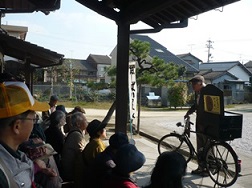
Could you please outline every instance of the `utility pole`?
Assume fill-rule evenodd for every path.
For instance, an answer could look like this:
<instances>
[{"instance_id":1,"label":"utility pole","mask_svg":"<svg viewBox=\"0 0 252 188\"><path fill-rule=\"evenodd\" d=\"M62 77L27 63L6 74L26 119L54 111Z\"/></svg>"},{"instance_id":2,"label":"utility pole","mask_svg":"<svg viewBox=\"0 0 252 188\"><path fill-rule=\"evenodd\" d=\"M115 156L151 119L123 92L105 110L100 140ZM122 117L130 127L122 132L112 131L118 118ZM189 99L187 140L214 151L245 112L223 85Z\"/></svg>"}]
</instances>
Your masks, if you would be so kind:
<instances>
[{"instance_id":1,"label":"utility pole","mask_svg":"<svg viewBox=\"0 0 252 188\"><path fill-rule=\"evenodd\" d=\"M196 44L191 44L187 45L190 47L190 53L192 53L192 47Z\"/></svg>"},{"instance_id":2,"label":"utility pole","mask_svg":"<svg viewBox=\"0 0 252 188\"><path fill-rule=\"evenodd\" d=\"M212 55L210 51L212 49L213 49L212 43L214 42L210 40L207 40L207 42L206 46L208 49L208 54L207 63L211 62L210 61L210 57L212 57Z\"/></svg>"}]
</instances>

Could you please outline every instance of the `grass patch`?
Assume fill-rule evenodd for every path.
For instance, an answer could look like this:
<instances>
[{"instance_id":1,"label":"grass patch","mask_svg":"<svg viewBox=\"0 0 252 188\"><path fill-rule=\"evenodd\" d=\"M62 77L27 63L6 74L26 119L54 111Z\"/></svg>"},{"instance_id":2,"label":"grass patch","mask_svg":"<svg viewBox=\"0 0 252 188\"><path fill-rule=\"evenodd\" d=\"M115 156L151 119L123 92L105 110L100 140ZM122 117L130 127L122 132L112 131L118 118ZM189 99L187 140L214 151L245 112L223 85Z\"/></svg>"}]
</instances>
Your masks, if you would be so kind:
<instances>
[{"instance_id":1,"label":"grass patch","mask_svg":"<svg viewBox=\"0 0 252 188\"><path fill-rule=\"evenodd\" d=\"M102 109L109 109L111 107L112 103L113 102L86 102L80 101L80 102L64 101L60 101L56 104L61 105L59 104L63 105L68 108L74 108L76 106L80 106L84 108L84 109L87 108Z\"/></svg>"}]
</instances>

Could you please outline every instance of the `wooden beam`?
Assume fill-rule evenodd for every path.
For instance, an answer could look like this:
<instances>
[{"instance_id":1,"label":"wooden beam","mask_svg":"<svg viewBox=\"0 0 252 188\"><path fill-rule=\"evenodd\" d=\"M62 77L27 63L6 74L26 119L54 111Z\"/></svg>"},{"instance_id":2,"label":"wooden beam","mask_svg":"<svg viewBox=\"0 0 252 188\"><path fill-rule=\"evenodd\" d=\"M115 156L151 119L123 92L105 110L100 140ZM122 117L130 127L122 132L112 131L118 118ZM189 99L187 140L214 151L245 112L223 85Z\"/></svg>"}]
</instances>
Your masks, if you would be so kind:
<instances>
[{"instance_id":1,"label":"wooden beam","mask_svg":"<svg viewBox=\"0 0 252 188\"><path fill-rule=\"evenodd\" d=\"M117 63L116 90L116 117L115 128L115 132L122 132L127 133L128 113L128 79L129 57L129 37L130 25L122 22L121 22L119 23L118 24L118 35L117 56Z\"/></svg>"}]
</instances>

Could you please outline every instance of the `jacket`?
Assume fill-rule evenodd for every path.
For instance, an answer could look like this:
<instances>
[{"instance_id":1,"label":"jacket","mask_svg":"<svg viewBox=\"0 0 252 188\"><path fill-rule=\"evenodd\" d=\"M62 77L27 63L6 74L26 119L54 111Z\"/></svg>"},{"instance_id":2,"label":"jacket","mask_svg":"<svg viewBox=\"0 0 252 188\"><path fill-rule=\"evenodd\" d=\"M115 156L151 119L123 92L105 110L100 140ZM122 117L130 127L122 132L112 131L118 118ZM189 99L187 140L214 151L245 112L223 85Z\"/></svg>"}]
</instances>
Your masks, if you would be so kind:
<instances>
[{"instance_id":1,"label":"jacket","mask_svg":"<svg viewBox=\"0 0 252 188\"><path fill-rule=\"evenodd\" d=\"M19 151L14 151L2 142L0 145L1 166L5 165L8 169L11 177L7 177L5 176L9 173L3 172L7 170L0 169L0 187L6 188L10 187L8 181L9 183L11 179L12 180L17 184L17 187L24 188L30 188L33 186L34 176L34 168L33 163L23 152Z\"/></svg>"}]
</instances>

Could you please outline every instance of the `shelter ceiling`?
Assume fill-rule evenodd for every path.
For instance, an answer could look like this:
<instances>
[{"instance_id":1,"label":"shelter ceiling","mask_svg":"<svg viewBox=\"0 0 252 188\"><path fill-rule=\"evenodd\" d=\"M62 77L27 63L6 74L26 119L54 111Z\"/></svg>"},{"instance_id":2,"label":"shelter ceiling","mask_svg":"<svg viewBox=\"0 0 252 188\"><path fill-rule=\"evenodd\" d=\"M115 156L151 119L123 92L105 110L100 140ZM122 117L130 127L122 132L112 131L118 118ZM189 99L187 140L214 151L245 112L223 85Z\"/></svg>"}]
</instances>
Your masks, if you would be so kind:
<instances>
[{"instance_id":1,"label":"shelter ceiling","mask_svg":"<svg viewBox=\"0 0 252 188\"><path fill-rule=\"evenodd\" d=\"M104 16L117 22L121 22L130 24L134 24L141 21L157 31L159 31L165 28L182 27L186 27L188 23L187 19L191 17L213 9L215 9L235 2L240 0L76 0L76 1L98 13Z\"/></svg>"},{"instance_id":2,"label":"shelter ceiling","mask_svg":"<svg viewBox=\"0 0 252 188\"><path fill-rule=\"evenodd\" d=\"M0 13L30 13L36 11L40 11L46 13L44 14L49 14L49 11L53 11L60 8L60 0L1 0L0 3Z\"/></svg>"},{"instance_id":3,"label":"shelter ceiling","mask_svg":"<svg viewBox=\"0 0 252 188\"><path fill-rule=\"evenodd\" d=\"M64 55L60 54L36 45L11 36L6 35L1 33L0 36L0 49L2 49L3 54L25 61L28 60L33 66L38 68L43 67L47 67L51 66L60 65L62 64Z\"/></svg>"}]
</instances>

